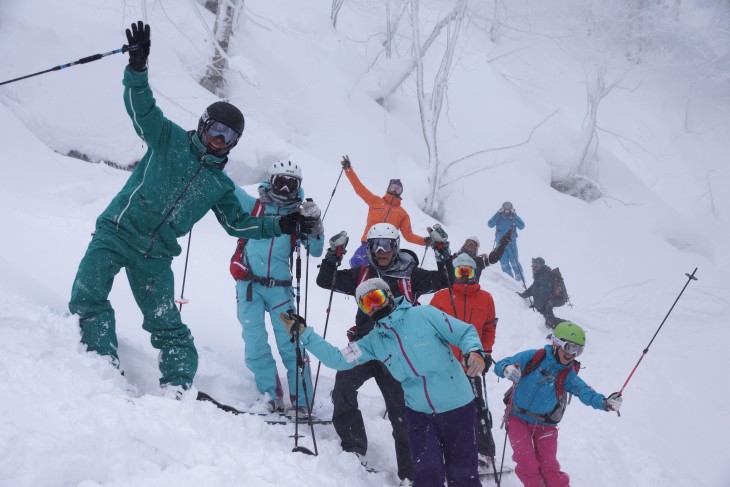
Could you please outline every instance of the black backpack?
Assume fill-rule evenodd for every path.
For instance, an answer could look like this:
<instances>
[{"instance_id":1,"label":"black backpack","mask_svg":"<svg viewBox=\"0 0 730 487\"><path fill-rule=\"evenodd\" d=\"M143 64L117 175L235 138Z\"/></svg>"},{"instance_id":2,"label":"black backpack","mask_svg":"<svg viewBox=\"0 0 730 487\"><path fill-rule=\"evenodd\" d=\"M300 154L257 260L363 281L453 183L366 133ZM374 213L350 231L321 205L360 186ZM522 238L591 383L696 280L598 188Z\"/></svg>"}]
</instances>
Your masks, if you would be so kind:
<instances>
[{"instance_id":1,"label":"black backpack","mask_svg":"<svg viewBox=\"0 0 730 487\"><path fill-rule=\"evenodd\" d=\"M558 267L556 267L550 271L551 283L551 299L553 307L559 307L564 305L569 301L569 296L561 273Z\"/></svg>"}]
</instances>

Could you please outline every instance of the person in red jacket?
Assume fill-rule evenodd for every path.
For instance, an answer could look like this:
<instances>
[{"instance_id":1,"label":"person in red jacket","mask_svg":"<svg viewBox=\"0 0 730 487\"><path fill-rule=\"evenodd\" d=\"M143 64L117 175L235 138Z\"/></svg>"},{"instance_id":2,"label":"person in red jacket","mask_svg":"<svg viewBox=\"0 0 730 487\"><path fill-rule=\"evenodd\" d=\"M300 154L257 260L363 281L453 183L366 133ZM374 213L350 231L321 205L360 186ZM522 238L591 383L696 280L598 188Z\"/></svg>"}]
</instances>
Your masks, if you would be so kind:
<instances>
[{"instance_id":1,"label":"person in red jacket","mask_svg":"<svg viewBox=\"0 0 730 487\"><path fill-rule=\"evenodd\" d=\"M346 154L341 163L347 177L356 193L369 206L366 224L361 239L361 245L354 253L350 260L350 266L355 267L369 264L366 252L367 232L376 223L389 223L398 229L402 234L405 240L413 244L424 246L431 245L432 242L429 237L422 237L413 233L409 215L401 205L401 196L403 189L400 179L391 179L385 195L381 197L376 195L367 189L359 179L352 167L349 158Z\"/></svg>"},{"instance_id":2,"label":"person in red jacket","mask_svg":"<svg viewBox=\"0 0 730 487\"><path fill-rule=\"evenodd\" d=\"M496 336L496 314L494 302L490 293L480 288L477 277L477 263L465 252L457 255L452 261L455 277L455 284L449 289L443 289L437 292L429 304L446 313L474 326L479 334L483 349L486 354L486 360L485 375L492 363L491 354ZM469 377L476 398L477 410L477 423L476 428L478 440L480 474L487 474L490 468L494 470L495 445L491 432L492 420L486 402L483 386L484 374L480 377ZM463 363L463 355L459 349L452 347L452 351L458 360Z\"/></svg>"}]
</instances>

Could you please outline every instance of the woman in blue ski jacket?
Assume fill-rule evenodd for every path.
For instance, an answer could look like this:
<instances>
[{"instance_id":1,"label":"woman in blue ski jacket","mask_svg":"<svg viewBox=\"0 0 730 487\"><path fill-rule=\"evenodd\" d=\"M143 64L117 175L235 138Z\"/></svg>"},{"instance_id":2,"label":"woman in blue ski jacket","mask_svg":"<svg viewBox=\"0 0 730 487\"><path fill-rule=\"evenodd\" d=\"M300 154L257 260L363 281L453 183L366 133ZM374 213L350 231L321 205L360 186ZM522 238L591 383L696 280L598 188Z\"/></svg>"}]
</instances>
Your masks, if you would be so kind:
<instances>
[{"instance_id":1,"label":"woman in blue ski jacket","mask_svg":"<svg viewBox=\"0 0 730 487\"><path fill-rule=\"evenodd\" d=\"M524 282L524 275L519 261L517 245L517 229L521 230L525 228L525 223L516 213L516 211L511 202L504 202L502 206L490 219L487 224L490 229L496 227L495 242L499 242L506 233L511 231L511 242L500 256L500 263L503 271L517 280Z\"/></svg>"},{"instance_id":2,"label":"woman in blue ski jacket","mask_svg":"<svg viewBox=\"0 0 730 487\"><path fill-rule=\"evenodd\" d=\"M580 365L575 359L583 351L585 344L585 333L579 326L571 322L564 321L554 328L551 345L546 345L543 350L527 350L501 360L494 365L494 373L515 383L505 400L508 404L507 415L507 432L513 451L513 459L516 463L515 473L526 487L569 487L569 475L561 470L556 457L558 431L557 424L562 418L567 402L567 393L575 395L585 404L599 410L618 411L623 400L617 392L607 397L596 392L577 375Z\"/></svg>"},{"instance_id":3,"label":"woman in blue ski jacket","mask_svg":"<svg viewBox=\"0 0 730 487\"><path fill-rule=\"evenodd\" d=\"M295 236L285 235L262 240L239 240L237 249L231 263L231 269L236 281L238 319L241 325L244 344L245 363L252 373L261 396L259 400L261 408L271 412L284 410L283 393L265 325L265 312L269 312L277 346L281 359L287 371L290 404L306 408L305 388L297 374L295 347L279 322L280 311L295 309L293 283L289 260L298 243ZM302 170L292 161L276 161L268 171L268 179L260 184L258 198L249 195L238 186L235 193L244 209L252 214L261 215L286 215L296 211L306 214L319 216L319 210L314 202L304 200L304 192L301 186ZM312 256L319 257L323 250L323 228L319 223L309 236L301 240L301 244ZM310 371L307 364L305 370L306 390L311 398L312 388Z\"/></svg>"},{"instance_id":4,"label":"woman in blue ski jacket","mask_svg":"<svg viewBox=\"0 0 730 487\"><path fill-rule=\"evenodd\" d=\"M421 487L442 487L445 477L450 487L480 487L477 465L477 448L475 427L476 413L472 389L461 365L453 355L450 345L458 347L466 356L467 376L479 376L484 369L485 364L481 342L474 327L427 305L414 307L403 298L394 298L387 283L378 277L363 282L356 290L356 298L361 309L375 321L376 325L371 333L339 350L308 328L300 316L282 314L288 332L299 333L301 343L325 365L338 370L345 370L370 360L379 360L388 368L393 377L401 383L404 392L409 443L414 472L414 485Z\"/></svg>"}]
</instances>

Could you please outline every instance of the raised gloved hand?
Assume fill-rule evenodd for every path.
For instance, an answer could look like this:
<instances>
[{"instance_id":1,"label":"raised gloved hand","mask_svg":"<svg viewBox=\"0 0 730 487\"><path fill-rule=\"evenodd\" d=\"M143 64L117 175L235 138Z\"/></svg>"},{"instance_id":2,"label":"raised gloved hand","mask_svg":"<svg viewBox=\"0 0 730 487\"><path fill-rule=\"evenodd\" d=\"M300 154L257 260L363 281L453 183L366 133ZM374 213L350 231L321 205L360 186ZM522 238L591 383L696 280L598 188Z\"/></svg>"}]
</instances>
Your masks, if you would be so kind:
<instances>
[{"instance_id":1,"label":"raised gloved hand","mask_svg":"<svg viewBox=\"0 0 730 487\"><path fill-rule=\"evenodd\" d=\"M279 223L282 233L292 235L299 235L297 234L309 235L313 233L317 224L321 222L319 218L315 218L303 216L298 210L287 215L280 217Z\"/></svg>"},{"instance_id":2,"label":"raised gloved hand","mask_svg":"<svg viewBox=\"0 0 730 487\"><path fill-rule=\"evenodd\" d=\"M131 29L126 29L126 36L128 41L127 50L129 53L129 65L131 69L139 72L147 70L147 62L150 52L151 41L150 40L150 26L141 21L132 24Z\"/></svg>"},{"instance_id":3,"label":"raised gloved hand","mask_svg":"<svg viewBox=\"0 0 730 487\"><path fill-rule=\"evenodd\" d=\"M309 233L311 237L318 237L324 233L324 229L321 217L321 211L317 204L310 198L309 198L301 204L300 211L301 215L305 218L313 218L317 220Z\"/></svg>"},{"instance_id":4,"label":"raised gloved hand","mask_svg":"<svg viewBox=\"0 0 730 487\"><path fill-rule=\"evenodd\" d=\"M518 383L521 377L521 371L514 365L510 364L505 366L503 370L503 375L505 379Z\"/></svg>"},{"instance_id":5,"label":"raised gloved hand","mask_svg":"<svg viewBox=\"0 0 730 487\"><path fill-rule=\"evenodd\" d=\"M292 335L293 337L293 332L299 333L303 332L307 325L303 317L297 314L292 310L288 310L288 312L281 312L279 316L281 320L285 327L287 334Z\"/></svg>"},{"instance_id":6,"label":"raised gloved hand","mask_svg":"<svg viewBox=\"0 0 730 487\"><path fill-rule=\"evenodd\" d=\"M342 167L346 170L352 168L351 163L348 155L344 155L342 160L341 163Z\"/></svg>"},{"instance_id":7,"label":"raised gloved hand","mask_svg":"<svg viewBox=\"0 0 730 487\"><path fill-rule=\"evenodd\" d=\"M342 231L329 239L329 252L335 255L340 256L346 253L346 246L349 242L349 238L346 231Z\"/></svg>"},{"instance_id":8,"label":"raised gloved hand","mask_svg":"<svg viewBox=\"0 0 730 487\"><path fill-rule=\"evenodd\" d=\"M467 367L466 374L471 377L475 377L481 375L484 370L486 366L485 361L481 354L478 352L469 352L465 358Z\"/></svg>"},{"instance_id":9,"label":"raised gloved hand","mask_svg":"<svg viewBox=\"0 0 730 487\"><path fill-rule=\"evenodd\" d=\"M430 238L430 245L434 250L435 257L437 262L444 262L450 259L451 255L449 248L448 236L445 230L441 227L440 223L433 226L435 227L426 227L429 234L428 238Z\"/></svg>"},{"instance_id":10,"label":"raised gloved hand","mask_svg":"<svg viewBox=\"0 0 730 487\"><path fill-rule=\"evenodd\" d=\"M622 404L623 399L618 392L614 392L604 399L603 406L604 410L609 411L614 411L618 412Z\"/></svg>"},{"instance_id":11,"label":"raised gloved hand","mask_svg":"<svg viewBox=\"0 0 730 487\"><path fill-rule=\"evenodd\" d=\"M426 227L429 234L428 236L431 240L433 244L444 243L448 243L448 236L446 232L440 224L436 224L432 227Z\"/></svg>"}]
</instances>

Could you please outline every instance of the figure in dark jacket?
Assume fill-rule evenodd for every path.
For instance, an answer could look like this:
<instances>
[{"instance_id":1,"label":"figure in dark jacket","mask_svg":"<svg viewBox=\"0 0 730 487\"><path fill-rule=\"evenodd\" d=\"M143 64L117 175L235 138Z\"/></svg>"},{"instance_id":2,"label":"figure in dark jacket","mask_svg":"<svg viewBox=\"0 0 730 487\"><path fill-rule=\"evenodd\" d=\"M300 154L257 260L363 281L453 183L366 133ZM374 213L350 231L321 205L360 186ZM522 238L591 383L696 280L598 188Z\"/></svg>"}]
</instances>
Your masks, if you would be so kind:
<instances>
[{"instance_id":1,"label":"figure in dark jacket","mask_svg":"<svg viewBox=\"0 0 730 487\"><path fill-rule=\"evenodd\" d=\"M553 330L557 324L566 320L556 317L553 313L553 304L551 300L552 294L552 287L551 268L545 264L545 260L542 257L532 258L533 283L523 292L518 294L523 298L533 297L532 306L545 317L545 326Z\"/></svg>"},{"instance_id":2,"label":"figure in dark jacket","mask_svg":"<svg viewBox=\"0 0 730 487\"><path fill-rule=\"evenodd\" d=\"M425 270L419 267L416 257L408 251L400 251L400 239L398 229L388 223L377 223L368 230L366 248L369 264L357 266L347 269L337 270L347 241L346 232L341 232L330 239L330 248L321 264L317 280L318 286L354 297L359 284L370 278L381 278L387 283L396 298L402 296L410 303L416 303L419 296L435 292L449 286L449 274L454 273L451 264L437 258L437 270ZM361 412L358 408L357 391L368 380L374 377L384 397L389 418L393 427L399 478L404 479L413 479L413 468L409 452L406 426L404 418L405 406L403 391L399 382L393 378L386 367L379 361L371 361L356 366L352 369L337 371L332 396L334 405L333 424L340 438L343 450L363 456L367 453L367 437ZM375 322L359 308L355 318L355 326L348 331L349 341L356 341L366 336L374 329ZM442 237L433 233L437 240Z\"/></svg>"},{"instance_id":3,"label":"figure in dark jacket","mask_svg":"<svg viewBox=\"0 0 730 487\"><path fill-rule=\"evenodd\" d=\"M114 366L119 367L114 311L108 299L115 276L124 267L135 299L143 315L143 329L151 334L151 345L159 351L160 384L165 394L178 398L191 387L198 365L198 356L190 330L182 321L174 300L174 278L171 266L172 259L182 253L177 239L190 232L194 224L212 210L227 233L235 237L258 239L295 233L299 224L309 234L318 219L305 219L297 212L284 216L254 217L244 210L234 193L236 186L223 170L229 152L237 143L244 129L244 117L236 107L226 102L217 102L209 106L199 121L197 130L186 131L165 117L156 103L148 81L147 61L150 48L150 27L139 21L127 30L129 63L124 73L124 102L134 128L148 148L124 186L98 218L91 242L79 266L73 285L69 307L70 312L78 315L82 342L90 351L106 357Z\"/></svg>"}]
</instances>

